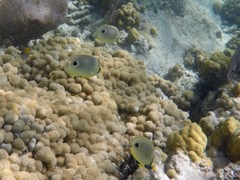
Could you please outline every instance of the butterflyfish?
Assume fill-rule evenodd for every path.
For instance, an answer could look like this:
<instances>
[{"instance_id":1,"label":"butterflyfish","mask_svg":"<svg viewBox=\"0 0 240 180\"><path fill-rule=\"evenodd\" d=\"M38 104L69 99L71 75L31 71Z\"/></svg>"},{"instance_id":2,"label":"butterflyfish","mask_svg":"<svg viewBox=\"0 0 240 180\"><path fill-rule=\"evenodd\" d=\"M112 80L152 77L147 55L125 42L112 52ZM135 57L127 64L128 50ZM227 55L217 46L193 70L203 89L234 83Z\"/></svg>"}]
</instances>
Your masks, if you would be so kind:
<instances>
[{"instance_id":1,"label":"butterflyfish","mask_svg":"<svg viewBox=\"0 0 240 180\"><path fill-rule=\"evenodd\" d=\"M119 39L120 35L120 33L117 27L110 25L105 24L97 28L96 33L96 39L97 39L106 43L111 43L115 42Z\"/></svg>"},{"instance_id":2,"label":"butterflyfish","mask_svg":"<svg viewBox=\"0 0 240 180\"><path fill-rule=\"evenodd\" d=\"M152 141L147 138L146 138L142 136L136 136L130 143L130 147L129 147L131 155L132 155L134 159L138 162L140 167L144 167L148 169L155 170L156 167L153 165L154 155L154 151L155 149Z\"/></svg>"},{"instance_id":3,"label":"butterflyfish","mask_svg":"<svg viewBox=\"0 0 240 180\"><path fill-rule=\"evenodd\" d=\"M84 54L75 54L71 56L67 61L64 68L65 72L72 77L80 76L81 77L85 78L89 78L96 75L100 72L101 68L100 69L100 64L99 60L95 57L90 55Z\"/></svg>"}]
</instances>

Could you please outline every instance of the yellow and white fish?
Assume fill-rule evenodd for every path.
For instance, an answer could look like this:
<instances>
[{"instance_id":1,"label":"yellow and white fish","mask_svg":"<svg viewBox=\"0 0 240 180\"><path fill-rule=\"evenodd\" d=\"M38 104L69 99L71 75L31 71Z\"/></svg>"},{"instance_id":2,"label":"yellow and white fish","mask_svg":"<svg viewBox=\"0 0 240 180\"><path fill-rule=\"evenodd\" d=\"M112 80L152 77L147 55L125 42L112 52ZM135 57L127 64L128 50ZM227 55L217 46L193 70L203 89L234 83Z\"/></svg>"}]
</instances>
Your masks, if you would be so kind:
<instances>
[{"instance_id":1,"label":"yellow and white fish","mask_svg":"<svg viewBox=\"0 0 240 180\"><path fill-rule=\"evenodd\" d=\"M75 54L71 56L67 61L64 68L65 72L72 77L80 76L81 77L85 78L89 78L96 75L100 72L101 68L100 69L100 64L99 60L95 57L90 55L84 54Z\"/></svg>"},{"instance_id":2,"label":"yellow and white fish","mask_svg":"<svg viewBox=\"0 0 240 180\"><path fill-rule=\"evenodd\" d=\"M146 138L142 136L136 136L130 143L130 147L129 147L131 155L132 155L134 159L138 162L140 167L144 167L148 169L155 170L156 168L154 164L153 166L154 154L155 148L152 141L147 138Z\"/></svg>"},{"instance_id":3,"label":"yellow and white fish","mask_svg":"<svg viewBox=\"0 0 240 180\"><path fill-rule=\"evenodd\" d=\"M96 32L95 33L95 38L106 43L111 43L115 42L119 39L120 35L120 33L117 27L111 25L105 24L97 28Z\"/></svg>"}]
</instances>

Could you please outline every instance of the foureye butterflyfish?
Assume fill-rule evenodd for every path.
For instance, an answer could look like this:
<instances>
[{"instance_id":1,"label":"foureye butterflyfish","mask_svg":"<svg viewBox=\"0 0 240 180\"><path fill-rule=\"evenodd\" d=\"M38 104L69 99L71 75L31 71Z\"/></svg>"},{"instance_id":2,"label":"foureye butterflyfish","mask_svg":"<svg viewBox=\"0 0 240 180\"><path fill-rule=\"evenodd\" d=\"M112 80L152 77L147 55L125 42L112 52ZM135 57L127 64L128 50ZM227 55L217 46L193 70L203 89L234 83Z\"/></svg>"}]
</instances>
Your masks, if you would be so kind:
<instances>
[{"instance_id":1,"label":"foureye butterflyfish","mask_svg":"<svg viewBox=\"0 0 240 180\"><path fill-rule=\"evenodd\" d=\"M85 54L75 54L71 56L67 61L64 68L65 72L72 77L81 76L79 77L88 78L97 75L100 71L101 69L99 60L93 56Z\"/></svg>"},{"instance_id":2,"label":"foureye butterflyfish","mask_svg":"<svg viewBox=\"0 0 240 180\"><path fill-rule=\"evenodd\" d=\"M114 26L105 24L97 28L96 33L96 39L97 39L104 42L108 43L112 43L117 41L119 39L120 35L118 28Z\"/></svg>"},{"instance_id":3,"label":"foureye butterflyfish","mask_svg":"<svg viewBox=\"0 0 240 180\"><path fill-rule=\"evenodd\" d=\"M140 167L144 167L148 169L154 169L154 167L152 165L154 157L154 151L155 149L152 141L142 136L137 136L139 137L135 137L130 143L130 152L134 159L138 162Z\"/></svg>"}]
</instances>

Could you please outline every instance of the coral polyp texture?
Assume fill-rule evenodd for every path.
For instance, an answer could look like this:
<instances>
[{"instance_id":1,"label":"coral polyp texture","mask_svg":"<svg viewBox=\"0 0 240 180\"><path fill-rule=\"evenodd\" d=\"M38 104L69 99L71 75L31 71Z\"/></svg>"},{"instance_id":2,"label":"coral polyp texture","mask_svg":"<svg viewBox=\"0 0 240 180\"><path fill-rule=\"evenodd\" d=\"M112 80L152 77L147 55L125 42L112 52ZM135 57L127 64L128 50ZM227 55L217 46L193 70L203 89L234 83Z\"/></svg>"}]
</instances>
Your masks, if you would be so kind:
<instances>
[{"instance_id":1,"label":"coral polyp texture","mask_svg":"<svg viewBox=\"0 0 240 180\"><path fill-rule=\"evenodd\" d=\"M222 7L220 7L221 11L220 11L222 18L223 19L225 23L231 24L235 24L239 26L240 20L239 4L239 0L228 0L223 3Z\"/></svg>"},{"instance_id":2,"label":"coral polyp texture","mask_svg":"<svg viewBox=\"0 0 240 180\"><path fill-rule=\"evenodd\" d=\"M1 128L0 133L1 150L0 171L1 179L11 179L15 178L28 179L118 179L120 174L111 159L116 156L116 147L128 145L130 136L137 135L143 135L153 140L155 146L165 147L167 137L173 130L177 130L182 121L187 119L187 113L180 110L171 100L164 99L158 84L164 84L164 80L156 75L146 75L144 62L134 58L126 51L120 49L111 53L103 48L97 48L91 43L86 43L76 38L67 38L55 37L36 41L27 57L19 53L19 50L12 46L8 47L0 57L0 124ZM68 57L78 53L93 55L99 59L102 69L97 76L86 79L79 77L68 77L63 68Z\"/></svg>"},{"instance_id":3,"label":"coral polyp texture","mask_svg":"<svg viewBox=\"0 0 240 180\"><path fill-rule=\"evenodd\" d=\"M122 5L116 18L114 21L116 26L119 27L128 29L128 30L135 26L138 26L140 22L140 14L135 8L133 4L134 3L129 2L123 5Z\"/></svg>"},{"instance_id":4,"label":"coral polyp texture","mask_svg":"<svg viewBox=\"0 0 240 180\"><path fill-rule=\"evenodd\" d=\"M205 134L203 133L201 128L198 124L194 123L187 122L187 123L179 132L175 131L170 134L167 140L167 146L169 149L170 150L178 151L179 150L187 153L191 160L194 162L198 161L200 158L200 156L202 156L207 144L207 138Z\"/></svg>"},{"instance_id":5,"label":"coral polyp texture","mask_svg":"<svg viewBox=\"0 0 240 180\"><path fill-rule=\"evenodd\" d=\"M237 120L232 116L228 118L222 123L220 124L219 125L209 137L209 145L208 143L209 148L216 149L218 149L224 152L229 156L231 160L235 162L240 160L239 150L240 130L240 124L239 120Z\"/></svg>"}]
</instances>

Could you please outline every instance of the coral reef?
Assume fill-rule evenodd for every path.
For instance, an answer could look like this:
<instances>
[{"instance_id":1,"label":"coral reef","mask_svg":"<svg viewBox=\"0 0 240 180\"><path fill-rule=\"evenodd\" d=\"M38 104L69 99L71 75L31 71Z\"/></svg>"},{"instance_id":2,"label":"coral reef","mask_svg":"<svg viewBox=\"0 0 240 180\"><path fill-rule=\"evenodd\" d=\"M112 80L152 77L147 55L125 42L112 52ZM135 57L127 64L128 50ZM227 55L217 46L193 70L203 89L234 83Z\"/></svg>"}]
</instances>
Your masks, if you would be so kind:
<instances>
[{"instance_id":1,"label":"coral reef","mask_svg":"<svg viewBox=\"0 0 240 180\"><path fill-rule=\"evenodd\" d=\"M140 38L140 34L138 30L134 28L133 28L129 30L128 35L126 38L127 42L131 44L139 40Z\"/></svg>"},{"instance_id":2,"label":"coral reef","mask_svg":"<svg viewBox=\"0 0 240 180\"><path fill-rule=\"evenodd\" d=\"M212 8L214 12L214 13L219 14L220 14L222 9L223 3L219 1L215 1L213 4Z\"/></svg>"},{"instance_id":3,"label":"coral reef","mask_svg":"<svg viewBox=\"0 0 240 180\"><path fill-rule=\"evenodd\" d=\"M68 16L67 14L65 23L67 23L69 25L77 25L79 26L85 24L89 24L91 21L90 13L92 13L94 9L94 6L90 5L89 3L85 3L80 1L69 1L68 6Z\"/></svg>"},{"instance_id":4,"label":"coral reef","mask_svg":"<svg viewBox=\"0 0 240 180\"><path fill-rule=\"evenodd\" d=\"M184 152L187 153L190 158L193 162L196 162L200 160L200 158L198 157L202 156L207 144L207 138L205 134L203 133L201 128L198 124L194 123L187 122L185 126L178 132L175 131L171 133L168 137L167 142L167 148L170 150L176 151L179 150Z\"/></svg>"},{"instance_id":5,"label":"coral reef","mask_svg":"<svg viewBox=\"0 0 240 180\"><path fill-rule=\"evenodd\" d=\"M210 91L203 101L201 107L202 113L203 111L206 115L200 118L199 124L202 128L203 132L208 136L210 136L220 124L224 123L228 118L232 116L236 119L240 118L239 112L240 106L239 107L238 90L238 84L234 86L233 84L228 84L226 85L220 86L218 90L214 91Z\"/></svg>"},{"instance_id":6,"label":"coral reef","mask_svg":"<svg viewBox=\"0 0 240 180\"><path fill-rule=\"evenodd\" d=\"M118 27L120 27L129 30L134 27L138 26L140 22L140 15L138 11L135 8L133 4L134 3L128 2L120 7L119 12L115 19L111 22L109 23L113 23Z\"/></svg>"},{"instance_id":7,"label":"coral reef","mask_svg":"<svg viewBox=\"0 0 240 180\"><path fill-rule=\"evenodd\" d=\"M224 2L221 9L221 15L225 23L231 24L235 24L239 26L240 20L239 2L239 1L240 0L228 0Z\"/></svg>"},{"instance_id":8,"label":"coral reef","mask_svg":"<svg viewBox=\"0 0 240 180\"><path fill-rule=\"evenodd\" d=\"M238 31L234 32L234 33L230 40L226 43L226 47L227 47L233 50L236 50L240 44L240 31Z\"/></svg>"},{"instance_id":9,"label":"coral reef","mask_svg":"<svg viewBox=\"0 0 240 180\"><path fill-rule=\"evenodd\" d=\"M12 46L8 47L0 57L0 74L1 78L0 85L0 104L1 124L0 138L3 157L11 159L8 167L4 166L1 170L2 177L29 177L43 179L51 178L56 179L95 179L115 179L120 176L115 164L110 161L116 154L116 147L128 145L128 139L133 135L143 135L153 140L155 146L165 147L168 135L174 130L178 130L181 122L187 118L187 113L182 111L170 100L164 99L159 87L165 81L156 75L146 75L144 62L133 58L128 52L121 50L110 53L103 48L97 48L91 43L86 43L76 38L67 38L55 37L36 41L28 57L22 57L18 50ZM97 76L85 79L79 77L71 78L64 71L64 65L67 58L75 53L83 53L97 56L100 60L102 70Z\"/></svg>"},{"instance_id":10,"label":"coral reef","mask_svg":"<svg viewBox=\"0 0 240 180\"><path fill-rule=\"evenodd\" d=\"M166 10L171 11L177 16L184 16L187 8L186 7L188 3L186 0L176 0L178 1L170 0L163 0L159 1L146 1L144 2L146 7L147 8L151 9L154 13L156 13L161 10Z\"/></svg>"},{"instance_id":11,"label":"coral reef","mask_svg":"<svg viewBox=\"0 0 240 180\"><path fill-rule=\"evenodd\" d=\"M207 116L201 118L199 122L199 124L201 127L203 132L208 136L213 133L214 129L216 128L219 123L219 121L215 114L212 111L211 113L209 112Z\"/></svg>"},{"instance_id":12,"label":"coral reef","mask_svg":"<svg viewBox=\"0 0 240 180\"><path fill-rule=\"evenodd\" d=\"M199 97L198 93L195 92L195 86L198 82L198 77L197 79L196 74L189 70L188 70L181 65L177 64L170 68L169 67L168 73L163 77L167 80L162 81L164 82L159 84L161 89L167 97L171 99L175 103L176 103L179 108L185 111L190 111L199 101Z\"/></svg>"},{"instance_id":13,"label":"coral reef","mask_svg":"<svg viewBox=\"0 0 240 180\"><path fill-rule=\"evenodd\" d=\"M228 80L227 76L229 71L228 70L231 62L231 58L234 52L234 51L230 49L226 49L223 51L217 51L213 54L209 55L199 49L194 48L190 48L185 54L184 61L185 66L189 71L193 71L198 72L195 82L191 82L192 87L187 88L184 93L180 93L179 95L172 98L176 104L184 110L190 111L190 119L198 122L202 117L202 116L206 116L209 111L213 111L219 108L223 108L225 110L231 109L233 105L233 101L228 98L232 96L231 89L232 89L231 84L227 84ZM203 128L205 133L209 134L213 130L211 126L212 122L207 122L207 124L201 122L205 127ZM180 75L177 75L182 72L178 67L175 71L175 76L178 80ZM180 86L178 84L178 88L181 87L181 83ZM186 94L186 98L184 98L184 94ZM193 75L191 79L193 79Z\"/></svg>"},{"instance_id":14,"label":"coral reef","mask_svg":"<svg viewBox=\"0 0 240 180\"><path fill-rule=\"evenodd\" d=\"M0 34L0 39L9 39L12 43L17 44L23 44L34 38L38 38L39 37L48 31L56 28L59 24L63 22L65 17L67 13L67 0L54 0L50 1L46 0L32 1L30 2L26 0L20 0L16 2L12 0L2 0L0 8L0 27L1 25ZM10 13L14 16L9 16Z\"/></svg>"},{"instance_id":15,"label":"coral reef","mask_svg":"<svg viewBox=\"0 0 240 180\"><path fill-rule=\"evenodd\" d=\"M218 40L224 41L226 37L221 28L206 14L210 15L209 11L202 11L196 4L186 0L170 1L163 0L159 1L151 0L147 1L101 0L69 0L68 5L68 13L65 23L57 29L44 35L44 39L32 41L29 45L30 50L29 54L23 54L14 46L8 46L0 56L0 179L112 179L121 179L122 175L126 175L125 180L129 173L123 174L119 166L127 155L129 146L129 140L135 136L145 136L154 143L154 166L157 171L150 171L145 168L133 167L130 172L133 179L192 179L196 177L203 179L215 179L213 168L237 172L239 166L222 168L231 160L234 162L239 161L239 125L240 113L239 99L240 89L239 84L221 86L227 71L232 53L239 44L238 31L229 43L230 50L218 51L210 55L198 49L193 48L186 52L185 61L186 69L178 64L174 66L175 62L182 62L182 55L189 46L190 41L196 47L202 47L212 52L220 46ZM71 77L63 70L67 60L71 56L82 53L97 57L101 65L101 71L96 76L88 78ZM96 29L102 22L120 27L121 36L117 44L107 46L98 42L89 42ZM171 67L166 76L162 78L155 74L146 74L146 70L153 70L158 74L165 73L161 64ZM221 13L222 9L221 3L214 3L214 13ZM191 113L192 109L196 111L199 116L205 115L201 118L192 118ZM119 157L117 150L120 146L124 148L123 157ZM237 174L225 173L227 177L238 177ZM198 38L193 39L189 38L189 31ZM142 58L153 60L149 63L143 63ZM207 140L206 136L209 137L208 149L205 151ZM189 18L194 10L196 18ZM224 138L225 147L219 142ZM205 156L205 152L211 157L211 161ZM193 27L198 23L203 26ZM218 154L222 154L223 159L219 158ZM207 29L208 35L202 33ZM126 50L119 49L120 45ZM205 2L209 5L214 2ZM192 122L187 119L189 115ZM136 58L130 53L135 53ZM81 38L73 38L69 35ZM125 168L131 167L125 164Z\"/></svg>"},{"instance_id":16,"label":"coral reef","mask_svg":"<svg viewBox=\"0 0 240 180\"><path fill-rule=\"evenodd\" d=\"M222 123L220 124L219 125L209 137L209 141L208 145L211 150L215 148L225 152L229 156L231 160L235 162L240 160L239 151L240 150L238 144L239 144L239 140L240 134L239 135L240 126L240 122L233 117L231 116Z\"/></svg>"},{"instance_id":17,"label":"coral reef","mask_svg":"<svg viewBox=\"0 0 240 180\"><path fill-rule=\"evenodd\" d=\"M229 65L231 61L231 58L234 53L234 51L230 49L225 49L222 53L221 51L217 51L210 56L206 54L200 50L194 48L190 48L186 53L185 58L185 62L184 62L186 66L189 66L195 69L199 72L199 75L202 80L204 84L212 88L220 85L226 81L226 76Z\"/></svg>"},{"instance_id":18,"label":"coral reef","mask_svg":"<svg viewBox=\"0 0 240 180\"><path fill-rule=\"evenodd\" d=\"M235 163L230 163L227 165L222 169L217 169L216 172L216 178L218 179L222 178L227 179L239 179L240 177L240 166L239 162Z\"/></svg>"},{"instance_id":19,"label":"coral reef","mask_svg":"<svg viewBox=\"0 0 240 180\"><path fill-rule=\"evenodd\" d=\"M209 59L198 59L200 77L206 82L213 84L220 81L223 77L226 77L226 73L231 60L231 56L233 55L233 51L227 50L223 51L225 52L215 52L214 55L213 53Z\"/></svg>"}]
</instances>

